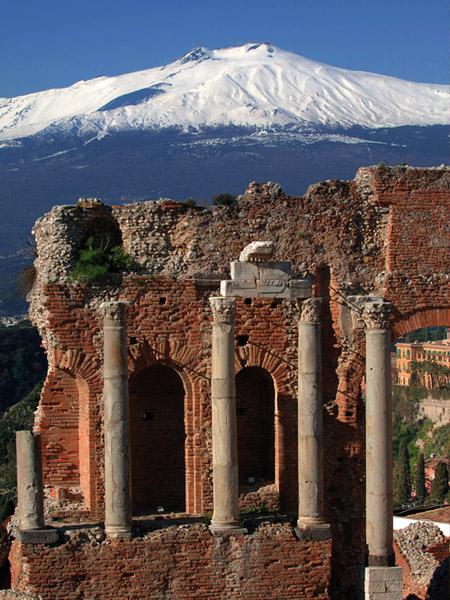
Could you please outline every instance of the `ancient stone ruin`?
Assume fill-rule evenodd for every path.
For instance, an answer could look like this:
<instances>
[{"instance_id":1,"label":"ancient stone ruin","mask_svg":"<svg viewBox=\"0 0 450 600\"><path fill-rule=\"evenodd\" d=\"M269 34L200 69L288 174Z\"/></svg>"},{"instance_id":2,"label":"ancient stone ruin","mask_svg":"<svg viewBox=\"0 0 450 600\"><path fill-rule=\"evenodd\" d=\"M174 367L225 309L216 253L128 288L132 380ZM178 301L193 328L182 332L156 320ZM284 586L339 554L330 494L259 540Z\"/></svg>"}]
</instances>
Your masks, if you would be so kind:
<instances>
[{"instance_id":1,"label":"ancient stone ruin","mask_svg":"<svg viewBox=\"0 0 450 600\"><path fill-rule=\"evenodd\" d=\"M304 197L288 197L274 184L252 184L233 206L194 207L168 200L109 207L96 200L82 200L75 206L58 206L38 221L34 229L37 245L36 280L29 296L31 318L40 330L50 366L35 421L34 434L19 435L19 479L28 482L20 492L19 525L10 555L13 590L45 598L288 599L402 598L402 567L395 565L392 524L392 432L390 378L390 340L425 325L450 325L450 168L369 167L359 169L354 181L327 181L311 186ZM99 246L119 246L141 267L139 272L110 273L100 282L74 282L73 269L81 248L90 235Z\"/></svg>"}]
</instances>

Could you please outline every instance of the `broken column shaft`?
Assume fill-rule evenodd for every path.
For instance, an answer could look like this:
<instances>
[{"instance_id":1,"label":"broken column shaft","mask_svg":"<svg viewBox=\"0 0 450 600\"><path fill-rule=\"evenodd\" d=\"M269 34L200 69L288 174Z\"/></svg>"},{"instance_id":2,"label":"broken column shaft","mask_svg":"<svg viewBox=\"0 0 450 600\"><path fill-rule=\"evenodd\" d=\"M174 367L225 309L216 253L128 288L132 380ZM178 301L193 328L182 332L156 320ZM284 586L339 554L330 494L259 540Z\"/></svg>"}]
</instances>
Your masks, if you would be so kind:
<instances>
[{"instance_id":1,"label":"broken column shaft","mask_svg":"<svg viewBox=\"0 0 450 600\"><path fill-rule=\"evenodd\" d=\"M128 378L126 328L126 314L129 302L105 302L101 306L104 316L104 415L105 437L105 531L110 537L121 538L131 537L132 512L131 497L131 468L130 464Z\"/></svg>"},{"instance_id":2,"label":"broken column shaft","mask_svg":"<svg viewBox=\"0 0 450 600\"><path fill-rule=\"evenodd\" d=\"M18 505L19 529L24 530L36 530L44 528L43 498L42 472L41 465L41 452L40 435L29 431L17 431L16 436L17 467Z\"/></svg>"}]
</instances>

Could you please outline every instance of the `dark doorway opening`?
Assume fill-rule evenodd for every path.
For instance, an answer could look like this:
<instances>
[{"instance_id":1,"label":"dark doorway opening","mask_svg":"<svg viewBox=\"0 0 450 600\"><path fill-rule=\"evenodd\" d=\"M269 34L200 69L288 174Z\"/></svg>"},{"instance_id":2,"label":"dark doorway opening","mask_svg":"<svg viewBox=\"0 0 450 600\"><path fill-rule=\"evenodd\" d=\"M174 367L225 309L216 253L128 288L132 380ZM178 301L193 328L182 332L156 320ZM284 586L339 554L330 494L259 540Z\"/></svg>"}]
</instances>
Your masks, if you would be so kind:
<instances>
[{"instance_id":1,"label":"dark doorway opening","mask_svg":"<svg viewBox=\"0 0 450 600\"><path fill-rule=\"evenodd\" d=\"M152 365L137 374L130 382L130 410L131 442L132 488L133 512L137 514L147 514L157 512L185 512L185 455L184 390L182 380L175 370L165 365Z\"/></svg>"},{"instance_id":2,"label":"dark doorway opening","mask_svg":"<svg viewBox=\"0 0 450 600\"><path fill-rule=\"evenodd\" d=\"M236 396L239 476L240 486L245 486L249 484L264 485L274 482L275 473L274 424L274 387L272 377L265 369L258 367L248 367L240 371L236 377Z\"/></svg>"}]
</instances>

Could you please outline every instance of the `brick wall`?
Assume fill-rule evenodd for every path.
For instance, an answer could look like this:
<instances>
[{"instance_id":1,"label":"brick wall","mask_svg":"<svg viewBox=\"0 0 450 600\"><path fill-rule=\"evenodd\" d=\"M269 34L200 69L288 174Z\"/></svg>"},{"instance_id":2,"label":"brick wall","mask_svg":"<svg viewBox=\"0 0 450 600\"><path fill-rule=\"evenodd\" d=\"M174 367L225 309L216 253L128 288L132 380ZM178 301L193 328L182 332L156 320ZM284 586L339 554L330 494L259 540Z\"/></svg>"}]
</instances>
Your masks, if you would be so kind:
<instances>
[{"instance_id":1,"label":"brick wall","mask_svg":"<svg viewBox=\"0 0 450 600\"><path fill-rule=\"evenodd\" d=\"M108 600L141 598L175 600L236 600L292 600L303 599L329 600L331 542L298 542L290 525L265 523L252 534L236 538L218 538L211 535L205 525L175 526L148 533L141 532L141 537L128 541L96 540L95 531L81 530L67 532L65 542L53 548L35 547L14 542L11 554L12 570L12 586L17 590L56 600L77 600L81 598Z\"/></svg>"}]
</instances>

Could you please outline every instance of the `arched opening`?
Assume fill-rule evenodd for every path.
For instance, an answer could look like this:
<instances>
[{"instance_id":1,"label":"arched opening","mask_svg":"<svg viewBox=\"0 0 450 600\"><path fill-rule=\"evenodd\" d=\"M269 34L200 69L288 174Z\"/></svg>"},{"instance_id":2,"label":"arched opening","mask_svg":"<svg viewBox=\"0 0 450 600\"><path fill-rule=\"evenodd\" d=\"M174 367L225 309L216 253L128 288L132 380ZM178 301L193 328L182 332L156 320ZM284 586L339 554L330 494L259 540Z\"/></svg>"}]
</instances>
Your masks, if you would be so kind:
<instances>
[{"instance_id":1,"label":"arched opening","mask_svg":"<svg viewBox=\"0 0 450 600\"><path fill-rule=\"evenodd\" d=\"M88 443L89 437L86 424L89 420L84 400L86 393L86 385L81 377L75 377L72 373L55 367L48 374L41 395L41 410L37 418L36 424L41 435L42 445L42 465L44 485L50 489L50 497L59 502L62 499L70 499L74 508L76 502L80 511L90 507L90 469L89 460L90 456Z\"/></svg>"},{"instance_id":2,"label":"arched opening","mask_svg":"<svg viewBox=\"0 0 450 600\"><path fill-rule=\"evenodd\" d=\"M259 487L274 482L275 476L274 421L274 399L275 395L272 377L265 369L258 367L246 367L236 375L236 399L239 475L240 487L254 484Z\"/></svg>"},{"instance_id":3,"label":"arched opening","mask_svg":"<svg viewBox=\"0 0 450 600\"><path fill-rule=\"evenodd\" d=\"M130 382L130 416L133 513L155 513L163 507L164 512L172 511L185 512L185 445L184 400L185 392L181 378L173 368L157 363L139 372Z\"/></svg>"}]
</instances>

